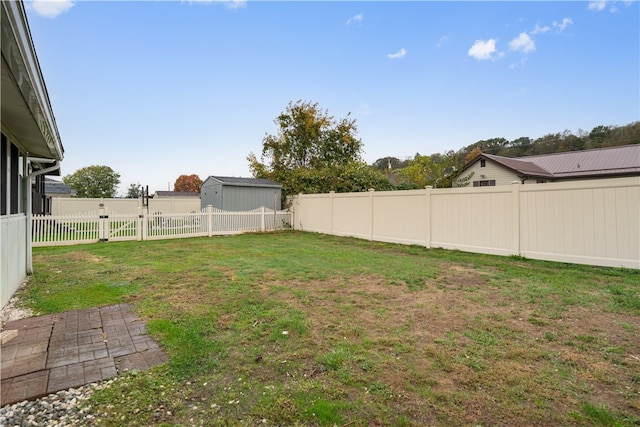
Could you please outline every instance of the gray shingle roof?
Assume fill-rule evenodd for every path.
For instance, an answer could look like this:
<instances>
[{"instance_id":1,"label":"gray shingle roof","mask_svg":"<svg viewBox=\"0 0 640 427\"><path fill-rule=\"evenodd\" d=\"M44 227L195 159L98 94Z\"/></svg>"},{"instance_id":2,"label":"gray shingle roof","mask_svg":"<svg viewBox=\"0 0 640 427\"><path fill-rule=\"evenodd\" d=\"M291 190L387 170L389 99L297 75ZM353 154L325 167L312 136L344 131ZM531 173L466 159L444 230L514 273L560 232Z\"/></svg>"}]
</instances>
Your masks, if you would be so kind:
<instances>
[{"instance_id":1,"label":"gray shingle roof","mask_svg":"<svg viewBox=\"0 0 640 427\"><path fill-rule=\"evenodd\" d=\"M45 177L45 194L62 194L75 195L75 190L72 190L71 186L65 184L59 181L55 180Z\"/></svg>"},{"instance_id":2,"label":"gray shingle roof","mask_svg":"<svg viewBox=\"0 0 640 427\"><path fill-rule=\"evenodd\" d=\"M200 193L198 192L180 191L157 191L156 190L155 195L159 197L200 197Z\"/></svg>"},{"instance_id":3,"label":"gray shingle roof","mask_svg":"<svg viewBox=\"0 0 640 427\"><path fill-rule=\"evenodd\" d=\"M208 178L212 178L224 184L230 185L241 186L249 186L270 187L274 187L281 188L281 184L274 181L268 179L258 178L227 177L221 176L211 176Z\"/></svg>"}]
</instances>

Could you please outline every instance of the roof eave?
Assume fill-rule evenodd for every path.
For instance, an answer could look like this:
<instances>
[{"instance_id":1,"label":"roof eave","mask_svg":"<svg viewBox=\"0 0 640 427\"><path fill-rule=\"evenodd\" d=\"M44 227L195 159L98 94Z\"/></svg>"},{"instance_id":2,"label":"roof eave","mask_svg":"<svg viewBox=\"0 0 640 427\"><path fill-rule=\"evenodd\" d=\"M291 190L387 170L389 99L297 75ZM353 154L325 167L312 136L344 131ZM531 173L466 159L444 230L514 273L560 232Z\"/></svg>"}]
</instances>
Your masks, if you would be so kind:
<instances>
[{"instance_id":1,"label":"roof eave","mask_svg":"<svg viewBox=\"0 0 640 427\"><path fill-rule=\"evenodd\" d=\"M17 1L3 1L1 7L2 30L1 39L3 87L2 94L2 130L26 153L55 160L62 160L64 156L64 149L59 134L48 95L31 36L23 4Z\"/></svg>"}]
</instances>

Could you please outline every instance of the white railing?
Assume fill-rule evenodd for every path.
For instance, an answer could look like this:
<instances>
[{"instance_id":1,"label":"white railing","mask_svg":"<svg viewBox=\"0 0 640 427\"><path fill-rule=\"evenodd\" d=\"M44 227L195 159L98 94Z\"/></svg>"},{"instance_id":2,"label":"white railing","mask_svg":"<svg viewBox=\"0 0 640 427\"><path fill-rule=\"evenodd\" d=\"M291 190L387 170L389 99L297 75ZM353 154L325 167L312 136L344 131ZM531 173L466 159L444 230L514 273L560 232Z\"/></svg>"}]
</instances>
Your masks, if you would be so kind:
<instances>
[{"instance_id":1,"label":"white railing","mask_svg":"<svg viewBox=\"0 0 640 427\"><path fill-rule=\"evenodd\" d=\"M101 208L97 211L83 214L58 216L42 215L34 215L32 221L32 238L33 246L69 245L104 241L151 240L237 234L247 232L269 231L287 229L291 223L291 213L287 211L275 211L263 207L252 211L240 212L223 211L210 206L199 212L165 214L161 212L149 212L142 208L136 214L108 214L106 208Z\"/></svg>"}]
</instances>

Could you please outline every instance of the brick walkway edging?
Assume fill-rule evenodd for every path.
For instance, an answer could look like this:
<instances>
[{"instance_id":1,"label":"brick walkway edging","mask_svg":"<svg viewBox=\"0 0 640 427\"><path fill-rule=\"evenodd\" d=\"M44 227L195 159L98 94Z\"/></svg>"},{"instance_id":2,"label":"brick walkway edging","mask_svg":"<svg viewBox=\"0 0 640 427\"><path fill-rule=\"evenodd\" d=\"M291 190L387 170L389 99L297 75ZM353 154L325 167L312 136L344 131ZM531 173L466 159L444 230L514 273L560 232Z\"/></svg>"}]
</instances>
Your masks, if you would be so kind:
<instances>
[{"instance_id":1,"label":"brick walkway edging","mask_svg":"<svg viewBox=\"0 0 640 427\"><path fill-rule=\"evenodd\" d=\"M76 387L110 378L132 369L141 371L168 361L167 356L153 339L145 333L145 323L134 314L130 304L121 304L112 306L73 311L18 320L7 323L4 330L18 330L17 336L0 346L0 406L37 398L66 389Z\"/></svg>"}]
</instances>

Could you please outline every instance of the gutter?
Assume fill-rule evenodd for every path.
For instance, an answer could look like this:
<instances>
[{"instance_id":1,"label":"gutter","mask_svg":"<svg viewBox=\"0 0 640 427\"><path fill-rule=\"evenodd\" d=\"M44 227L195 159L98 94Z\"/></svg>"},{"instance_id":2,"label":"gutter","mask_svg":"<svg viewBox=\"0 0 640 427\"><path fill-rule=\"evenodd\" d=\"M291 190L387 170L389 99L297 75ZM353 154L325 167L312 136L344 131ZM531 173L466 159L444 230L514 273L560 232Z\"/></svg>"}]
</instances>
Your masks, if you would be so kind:
<instances>
[{"instance_id":1,"label":"gutter","mask_svg":"<svg viewBox=\"0 0 640 427\"><path fill-rule=\"evenodd\" d=\"M26 199L26 212L27 216L26 233L26 274L33 274L32 249L32 204L31 183L31 179L36 176L43 175L60 169L60 161L55 159L53 166L32 172L23 179L27 182L24 188L28 189L25 193L27 194ZM50 159L34 158L28 157L25 161L35 161L52 160Z\"/></svg>"}]
</instances>

